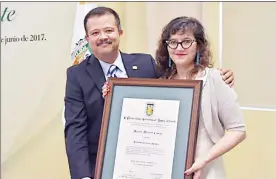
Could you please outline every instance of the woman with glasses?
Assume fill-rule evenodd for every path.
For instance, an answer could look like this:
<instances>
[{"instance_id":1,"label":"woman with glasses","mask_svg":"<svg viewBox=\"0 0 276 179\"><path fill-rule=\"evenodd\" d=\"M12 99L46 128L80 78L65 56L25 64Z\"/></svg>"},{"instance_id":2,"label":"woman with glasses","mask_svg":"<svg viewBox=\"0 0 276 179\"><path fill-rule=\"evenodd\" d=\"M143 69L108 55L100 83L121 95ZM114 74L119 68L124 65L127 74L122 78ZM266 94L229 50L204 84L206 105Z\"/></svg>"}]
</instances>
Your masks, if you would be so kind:
<instances>
[{"instance_id":1,"label":"woman with glasses","mask_svg":"<svg viewBox=\"0 0 276 179\"><path fill-rule=\"evenodd\" d=\"M240 108L238 103L236 94L232 88L224 82L220 75L220 71L212 68L211 55L208 42L205 35L204 28L200 22L194 18L188 17L179 17L174 19L166 25L162 32L156 53L156 57L157 65L164 75L162 79L176 79L203 80L203 84L201 100L199 124L195 157L195 161L190 169L184 172L185 175L189 175L194 174L193 179L225 179L226 177L223 164L222 155L232 149L245 139L246 135L245 130L245 126ZM109 87L106 83L103 88L103 97L110 91Z\"/></svg>"},{"instance_id":2,"label":"woman with glasses","mask_svg":"<svg viewBox=\"0 0 276 179\"><path fill-rule=\"evenodd\" d=\"M201 110L199 122L198 135L196 148L195 161L191 168L184 172L185 175L190 175L194 173L194 179L226 179L223 163L222 155L229 151L245 139L246 135L242 114L237 101L237 97L233 89L228 86L222 79L218 70L212 68L211 57L208 41L205 35L204 28L200 22L194 18L188 17L177 17L167 24L163 30L156 54L156 59L158 67L165 73L163 79L178 79L203 80L203 84L201 104Z\"/></svg>"}]
</instances>

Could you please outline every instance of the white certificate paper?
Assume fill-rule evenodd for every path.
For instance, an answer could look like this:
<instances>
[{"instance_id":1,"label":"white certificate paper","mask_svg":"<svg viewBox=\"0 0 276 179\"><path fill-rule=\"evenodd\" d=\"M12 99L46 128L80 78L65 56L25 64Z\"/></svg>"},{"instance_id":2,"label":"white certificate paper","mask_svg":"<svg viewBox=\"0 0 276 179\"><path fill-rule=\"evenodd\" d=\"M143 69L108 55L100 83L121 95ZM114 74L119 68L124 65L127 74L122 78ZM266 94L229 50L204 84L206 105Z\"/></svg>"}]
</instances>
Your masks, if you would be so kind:
<instances>
[{"instance_id":1,"label":"white certificate paper","mask_svg":"<svg viewBox=\"0 0 276 179\"><path fill-rule=\"evenodd\" d=\"M116 153L113 177L113 179L120 179L124 178L133 179L171 179L175 144L175 140L177 128L179 108L180 102L176 100L160 100L146 99L124 98L122 108L121 118Z\"/></svg>"}]
</instances>

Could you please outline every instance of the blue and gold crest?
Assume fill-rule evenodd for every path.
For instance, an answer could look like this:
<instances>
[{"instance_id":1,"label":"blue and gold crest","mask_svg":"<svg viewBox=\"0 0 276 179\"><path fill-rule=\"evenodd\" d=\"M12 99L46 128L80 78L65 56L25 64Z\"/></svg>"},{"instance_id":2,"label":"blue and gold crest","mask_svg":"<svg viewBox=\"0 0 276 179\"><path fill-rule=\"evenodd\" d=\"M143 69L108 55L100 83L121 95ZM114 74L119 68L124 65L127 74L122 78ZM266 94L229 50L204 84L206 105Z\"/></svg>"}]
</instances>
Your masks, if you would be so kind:
<instances>
[{"instance_id":1,"label":"blue and gold crest","mask_svg":"<svg viewBox=\"0 0 276 179\"><path fill-rule=\"evenodd\" d=\"M152 103L147 103L146 110L146 115L151 116L153 114L154 108L154 104Z\"/></svg>"}]
</instances>

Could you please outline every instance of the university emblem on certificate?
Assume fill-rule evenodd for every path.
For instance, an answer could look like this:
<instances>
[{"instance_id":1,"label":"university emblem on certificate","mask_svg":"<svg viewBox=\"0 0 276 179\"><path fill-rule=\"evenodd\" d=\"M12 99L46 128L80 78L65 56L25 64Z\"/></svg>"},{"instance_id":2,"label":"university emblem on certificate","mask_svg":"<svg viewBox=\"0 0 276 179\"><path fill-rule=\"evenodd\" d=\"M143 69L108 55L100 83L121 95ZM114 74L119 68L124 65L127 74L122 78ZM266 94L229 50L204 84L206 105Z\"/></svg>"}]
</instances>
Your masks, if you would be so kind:
<instances>
[{"instance_id":1,"label":"university emblem on certificate","mask_svg":"<svg viewBox=\"0 0 276 179\"><path fill-rule=\"evenodd\" d=\"M146 108L146 114L147 116L151 116L153 114L154 108L154 104L152 103L147 103Z\"/></svg>"}]
</instances>

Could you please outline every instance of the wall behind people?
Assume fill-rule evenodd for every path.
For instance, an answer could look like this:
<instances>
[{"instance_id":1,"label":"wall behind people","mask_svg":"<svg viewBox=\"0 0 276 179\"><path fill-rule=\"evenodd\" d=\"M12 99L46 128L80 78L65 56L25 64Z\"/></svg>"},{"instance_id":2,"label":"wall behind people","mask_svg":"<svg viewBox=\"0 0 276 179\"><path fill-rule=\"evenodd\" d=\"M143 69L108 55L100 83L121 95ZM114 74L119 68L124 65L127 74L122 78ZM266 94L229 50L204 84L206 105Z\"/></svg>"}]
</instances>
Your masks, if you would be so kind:
<instances>
[{"instance_id":1,"label":"wall behind people","mask_svg":"<svg viewBox=\"0 0 276 179\"><path fill-rule=\"evenodd\" d=\"M235 88L239 96L239 101L242 107L244 116L247 124L248 137L243 144L233 151L228 154L226 158L227 169L230 179L243 179L276 178L276 172L275 168L276 162L276 157L275 153L276 149L275 131L276 121L276 86L275 79L276 75L275 66L275 59L274 55L276 36L276 26L275 21L276 3L262 2L247 3L243 2L227 2L222 4L223 29L222 38L222 66L226 68L231 68L235 72L236 80Z\"/></svg>"},{"instance_id":2,"label":"wall behind people","mask_svg":"<svg viewBox=\"0 0 276 179\"><path fill-rule=\"evenodd\" d=\"M157 45L158 40L160 36L162 29L169 21L176 17L181 16L191 16L196 18L200 20L205 26L208 34L208 38L211 42L211 47L213 51L214 57L214 61L217 62L218 60L218 25L219 21L218 16L219 15L218 8L218 3L214 3L210 2L206 3L196 2L173 2L175 3L167 2L102 2L96 4L110 7L114 9L119 13L122 22L122 26L124 33L121 39L121 43L120 48L125 52L144 52L149 53L153 56L155 56L155 52Z\"/></svg>"},{"instance_id":3,"label":"wall behind people","mask_svg":"<svg viewBox=\"0 0 276 179\"><path fill-rule=\"evenodd\" d=\"M56 117L61 115L61 108L63 104L64 89L66 74L66 68L71 65L70 56L70 52L76 3L72 2L65 3L57 2L52 3L46 2L2 2L1 5L1 110L1 158L2 178L11 179L40 177L41 178L59 178L60 168L67 168L63 144L63 133ZM46 162L51 159L51 164Z\"/></svg>"}]
</instances>

